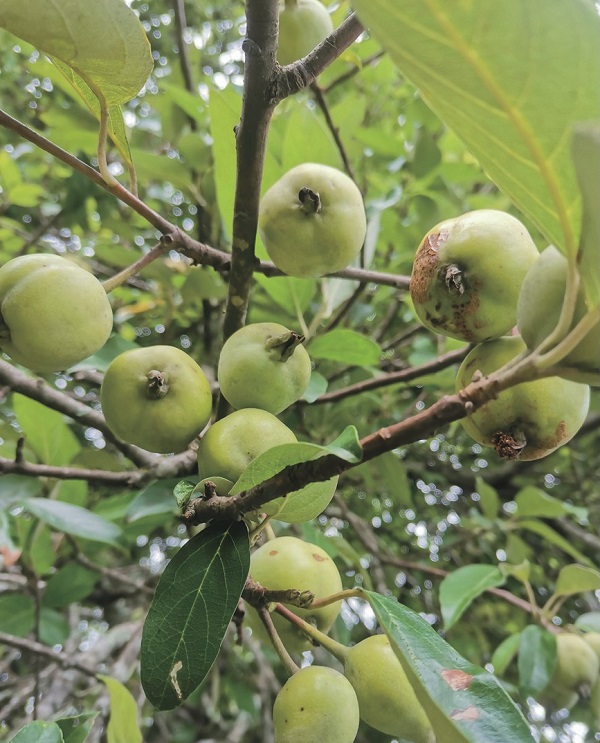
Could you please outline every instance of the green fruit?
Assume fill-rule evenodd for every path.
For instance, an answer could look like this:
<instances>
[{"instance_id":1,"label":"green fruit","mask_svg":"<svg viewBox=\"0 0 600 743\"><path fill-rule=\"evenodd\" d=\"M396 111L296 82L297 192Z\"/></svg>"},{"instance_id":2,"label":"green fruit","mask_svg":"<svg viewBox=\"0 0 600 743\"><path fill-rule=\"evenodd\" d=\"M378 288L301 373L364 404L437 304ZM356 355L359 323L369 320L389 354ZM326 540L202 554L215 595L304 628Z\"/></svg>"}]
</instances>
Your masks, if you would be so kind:
<instances>
[{"instance_id":1,"label":"green fruit","mask_svg":"<svg viewBox=\"0 0 600 743\"><path fill-rule=\"evenodd\" d=\"M529 269L522 286L517 305L517 324L520 333L528 348L533 350L552 332L559 320L567 283L568 261L554 246L549 246L541 254L539 258ZM597 323L573 350L560 362L561 366L573 367L586 371L600 373L600 329ZM576 306L571 329L586 314L587 310L584 296L580 293Z\"/></svg>"},{"instance_id":2,"label":"green fruit","mask_svg":"<svg viewBox=\"0 0 600 743\"><path fill-rule=\"evenodd\" d=\"M517 315L517 301L522 283L529 268L537 259L539 254L526 228L515 217L500 211L485 209L466 213L461 216L441 222L425 235L416 254L410 284L410 292L416 313L423 324L432 331L457 339L472 342L480 342L502 336L515 326Z\"/></svg>"},{"instance_id":3,"label":"green fruit","mask_svg":"<svg viewBox=\"0 0 600 743\"><path fill-rule=\"evenodd\" d=\"M590 644L580 635L572 633L564 632L556 636L557 665L550 683L552 686L577 692L587 697L591 688L599 678L600 661L598 656Z\"/></svg>"},{"instance_id":4,"label":"green fruit","mask_svg":"<svg viewBox=\"0 0 600 743\"><path fill-rule=\"evenodd\" d=\"M307 351L301 344L303 337L278 324L265 322L247 325L228 338L221 351L218 366L218 379L222 394L234 408L259 408L276 415L295 402L302 396L309 384L311 373L311 363Z\"/></svg>"},{"instance_id":5,"label":"green fruit","mask_svg":"<svg viewBox=\"0 0 600 743\"><path fill-rule=\"evenodd\" d=\"M571 709L576 705L579 700L579 695L576 691L551 683L550 683L539 697L539 701L543 706L551 711L557 711L563 709Z\"/></svg>"},{"instance_id":6,"label":"green fruit","mask_svg":"<svg viewBox=\"0 0 600 743\"><path fill-rule=\"evenodd\" d=\"M347 267L360 252L366 233L366 218L361 193L355 184L346 174L329 166L312 163L305 163L291 169L264 194L260 203L259 222L260 233L268 254L279 269L290 276L299 277L320 277Z\"/></svg>"},{"instance_id":7,"label":"green fruit","mask_svg":"<svg viewBox=\"0 0 600 743\"><path fill-rule=\"evenodd\" d=\"M353 688L346 678L339 672L331 668L318 666L308 666L293 674L283 687L276 698L273 709L273 718L275 737L275 743L353 743L359 727L359 715L358 702Z\"/></svg>"},{"instance_id":8,"label":"green fruit","mask_svg":"<svg viewBox=\"0 0 600 743\"><path fill-rule=\"evenodd\" d=\"M0 268L0 348L16 362L36 372L56 372L73 366L94 353L104 345L112 331L113 318L110 304L102 284L88 271L64 258L54 255L36 254L14 258Z\"/></svg>"},{"instance_id":9,"label":"green fruit","mask_svg":"<svg viewBox=\"0 0 600 743\"><path fill-rule=\"evenodd\" d=\"M200 440L197 453L200 478L222 477L235 482L253 459L274 446L298 442L295 434L283 423L272 414L264 410L252 408L245 408L234 412L213 424Z\"/></svg>"},{"instance_id":10,"label":"green fruit","mask_svg":"<svg viewBox=\"0 0 600 743\"><path fill-rule=\"evenodd\" d=\"M600 672L599 676L591 687L589 698L589 705L596 725L600 730ZM600 661L600 632L588 632L582 637L593 650Z\"/></svg>"},{"instance_id":11,"label":"green fruit","mask_svg":"<svg viewBox=\"0 0 600 743\"><path fill-rule=\"evenodd\" d=\"M589 632L585 634L584 633L583 638L594 651L600 661L600 632Z\"/></svg>"},{"instance_id":12,"label":"green fruit","mask_svg":"<svg viewBox=\"0 0 600 743\"><path fill-rule=\"evenodd\" d=\"M557 377L550 377L520 384L503 391L495 398L461 421L462 426L473 439L483 445L492 446L500 457L506 459L532 460L542 458L570 440L577 432L585 420L589 406L590 391L588 386ZM467 386L477 371L487 375L497 370L525 349L525 345L519 336L501 338L478 345L464 359L457 373L456 386L457 391Z\"/></svg>"},{"instance_id":13,"label":"green fruit","mask_svg":"<svg viewBox=\"0 0 600 743\"><path fill-rule=\"evenodd\" d=\"M282 65L290 64L305 56L333 31L333 24L330 16L323 4L317 0L285 0L284 4L279 7L279 35L277 55L278 62Z\"/></svg>"},{"instance_id":14,"label":"green fruit","mask_svg":"<svg viewBox=\"0 0 600 743\"><path fill-rule=\"evenodd\" d=\"M324 598L342 590L342 581L338 570L334 562L324 550L317 546L294 537L284 536L268 541L251 554L250 573L252 578L268 589L277 590L296 589L301 592L311 591L316 599ZM283 617L276 613L272 613L272 620L288 652L299 653L310 647L310 642L303 633ZM301 608L286 604L293 612L325 633L330 629L340 610L340 601L318 609ZM268 636L256 611L248 605L247 610L248 622L254 633L264 642L268 642Z\"/></svg>"},{"instance_id":15,"label":"green fruit","mask_svg":"<svg viewBox=\"0 0 600 743\"><path fill-rule=\"evenodd\" d=\"M391 736L413 743L431 743L433 739L433 731L426 715L386 635L376 635L367 638L350 648L344 662L344 672L354 689L358 698L361 719L374 728Z\"/></svg>"},{"instance_id":16,"label":"green fruit","mask_svg":"<svg viewBox=\"0 0 600 743\"><path fill-rule=\"evenodd\" d=\"M113 433L124 440L153 452L166 453L182 451L199 434L209 421L212 407L212 397L209 383L200 366L184 351L170 346L158 345L124 352L115 358L108 367L101 387L101 403L106 422Z\"/></svg>"}]
</instances>

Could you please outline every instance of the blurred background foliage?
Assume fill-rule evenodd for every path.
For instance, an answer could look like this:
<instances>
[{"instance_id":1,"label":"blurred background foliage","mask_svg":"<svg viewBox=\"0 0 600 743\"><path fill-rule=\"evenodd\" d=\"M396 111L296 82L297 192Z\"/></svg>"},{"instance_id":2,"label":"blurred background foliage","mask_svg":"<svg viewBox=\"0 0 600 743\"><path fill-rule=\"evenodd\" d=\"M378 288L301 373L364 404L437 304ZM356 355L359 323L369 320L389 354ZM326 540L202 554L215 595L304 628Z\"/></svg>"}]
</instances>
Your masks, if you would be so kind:
<instances>
[{"instance_id":1,"label":"blurred background foliage","mask_svg":"<svg viewBox=\"0 0 600 743\"><path fill-rule=\"evenodd\" d=\"M7 475L0 477L0 565L0 630L62 648L126 683L140 704L145 742L268 741L271 703L285 675L273 650L253 642L246 630L241 645L232 630L207 682L175 712L157 713L145 702L138 679L137 652L141 624L160 570L187 535L177 518L172 481L157 481L139 490L85 481L64 481ZM589 420L571 443L541 461L507 465L471 441L456 423L428 440L390 452L343 475L333 503L316 521L299 526L276 525L277 533L292 533L323 546L337 561L346 587L363 586L396 596L442 631L438 589L445 572L474 563L531 562L530 580L538 604L546 602L561 567L572 562L597 565L600 552L600 438L598 393L594 392ZM365 202L370 226L361 262L364 267L408 276L420 237L438 221L478 207L514 211L452 132L448 131L366 34L319 78L318 87L284 101L275 111L270 133L263 186L266 190L288 167L309 160L345 167L326 116L331 118ZM133 2L151 41L156 68L142 93L124 108L142 200L197 239L224 250L229 248L235 175L234 127L241 109L244 3L185 3L188 28L180 35L173 2ZM0 263L22 254L49 250L85 263L100 279L114 274L156 243L159 236L140 216L64 164L0 128ZM248 320L274 320L316 336L334 328L350 328L380 344L381 362L369 366L317 358L314 384L332 391L389 371L418 366L462 346L459 342L433 336L418 325L406 290L331 278L318 281L256 276ZM58 389L98 409L100 374L117 353L133 345L172 344L190 352L214 381L227 279L209 268L195 267L174 251L113 292L116 332L92 362L47 379ZM86 162L96 165L97 124L49 60L1 30L0 98L8 112ZM22 436L27 461L119 471L131 466L97 431L80 425L8 389L0 389L0 455L12 458ZM298 403L281 416L305 440L324 444L351 423L363 435L413 414L454 389L456 364L413 381L321 404ZM88 678L5 646L0 667L0 737L12 733L29 718L37 682L44 686L37 713L40 719L87 708L108 711L105 690ZM467 658L489 668L498 645L530 624L531 616L505 598L487 593L479 597L444 637ZM12 505L25 493L81 506L123 528L119 547L66 534ZM568 717L545 717L541 707L519 693L516 662L509 655L495 658L508 688L523 705L539 741L595 740L587 710L575 708ZM332 631L342 642L359 641L373 629L373 616L349 601ZM566 600L555 621L566 625L585 612L599 611L599 594L591 592ZM552 507L517 508L515 499L531 488L553 497ZM383 743L391 738L363 727L358 742ZM529 599L519 581L510 579L505 587L516 597ZM349 7L343 1L332 10L335 24L344 19ZM333 663L323 650L314 649L318 662ZM546 247L536 230L524 219L539 247ZM116 157L112 172L123 173Z\"/></svg>"}]
</instances>

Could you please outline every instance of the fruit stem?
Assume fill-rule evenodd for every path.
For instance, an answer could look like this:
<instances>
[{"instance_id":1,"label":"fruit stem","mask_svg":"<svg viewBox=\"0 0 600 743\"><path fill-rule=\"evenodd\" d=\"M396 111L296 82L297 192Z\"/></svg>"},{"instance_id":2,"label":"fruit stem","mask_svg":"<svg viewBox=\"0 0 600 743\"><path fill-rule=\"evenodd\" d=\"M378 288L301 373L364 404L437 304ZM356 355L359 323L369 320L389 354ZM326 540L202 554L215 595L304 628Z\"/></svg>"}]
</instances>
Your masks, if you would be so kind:
<instances>
[{"instance_id":1,"label":"fruit stem","mask_svg":"<svg viewBox=\"0 0 600 743\"><path fill-rule=\"evenodd\" d=\"M344 663L349 651L347 647L325 634L309 623L299 617L282 604L278 603L275 606L275 611L293 623L298 627L312 640L323 647L342 663Z\"/></svg>"},{"instance_id":2,"label":"fruit stem","mask_svg":"<svg viewBox=\"0 0 600 743\"><path fill-rule=\"evenodd\" d=\"M546 341L555 335L556 329L534 352L538 357L536 364L539 368L543 368L556 365L569 354L600 321L600 307L597 307L593 310L588 312L564 338L552 348L544 353L543 349L547 346Z\"/></svg>"},{"instance_id":3,"label":"fruit stem","mask_svg":"<svg viewBox=\"0 0 600 743\"><path fill-rule=\"evenodd\" d=\"M450 293L462 295L465 290L463 278L463 272L461 268L455 264L451 264L446 267L444 273L444 282L447 288Z\"/></svg>"},{"instance_id":4,"label":"fruit stem","mask_svg":"<svg viewBox=\"0 0 600 743\"><path fill-rule=\"evenodd\" d=\"M292 659L284 645L274 625L270 612L265 606L257 610L263 624L271 642L279 657L287 671L292 675L300 670L299 666Z\"/></svg>"},{"instance_id":5,"label":"fruit stem","mask_svg":"<svg viewBox=\"0 0 600 743\"><path fill-rule=\"evenodd\" d=\"M157 400L166 396L169 390L168 377L165 373L157 370L150 370L147 375L148 384L147 387L147 394L150 399Z\"/></svg>"},{"instance_id":6,"label":"fruit stem","mask_svg":"<svg viewBox=\"0 0 600 743\"><path fill-rule=\"evenodd\" d=\"M304 336L290 330L288 333L272 336L268 336L265 342L265 348L269 351L273 351L273 355L279 360L283 362L287 361L292 355L297 347L305 340Z\"/></svg>"},{"instance_id":7,"label":"fruit stem","mask_svg":"<svg viewBox=\"0 0 600 743\"><path fill-rule=\"evenodd\" d=\"M304 187L299 190L298 197L302 210L307 214L313 214L321 212L321 201L319 193L307 187Z\"/></svg>"},{"instance_id":8,"label":"fruit stem","mask_svg":"<svg viewBox=\"0 0 600 743\"><path fill-rule=\"evenodd\" d=\"M167 242L161 241L139 259L118 273L102 282L102 286L107 294L117 287L128 281L131 277L140 272L143 268L156 259L166 251Z\"/></svg>"}]
</instances>

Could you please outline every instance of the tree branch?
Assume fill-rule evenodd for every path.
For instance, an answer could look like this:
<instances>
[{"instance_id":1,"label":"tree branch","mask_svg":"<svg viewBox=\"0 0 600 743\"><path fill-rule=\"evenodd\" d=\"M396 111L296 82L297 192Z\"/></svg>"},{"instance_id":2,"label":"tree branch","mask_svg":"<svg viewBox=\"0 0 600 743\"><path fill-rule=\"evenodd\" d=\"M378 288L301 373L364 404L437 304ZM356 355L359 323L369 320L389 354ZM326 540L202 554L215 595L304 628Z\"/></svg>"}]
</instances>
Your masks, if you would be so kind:
<instances>
[{"instance_id":1,"label":"tree branch","mask_svg":"<svg viewBox=\"0 0 600 743\"><path fill-rule=\"evenodd\" d=\"M28 639L15 636L4 632L0 632L0 643L27 652L44 657L53 663L60 665L61 667L74 669L88 676L96 678L97 671L83 664L76 660L71 659L64 655L56 653L49 647L41 643Z\"/></svg>"}]
</instances>

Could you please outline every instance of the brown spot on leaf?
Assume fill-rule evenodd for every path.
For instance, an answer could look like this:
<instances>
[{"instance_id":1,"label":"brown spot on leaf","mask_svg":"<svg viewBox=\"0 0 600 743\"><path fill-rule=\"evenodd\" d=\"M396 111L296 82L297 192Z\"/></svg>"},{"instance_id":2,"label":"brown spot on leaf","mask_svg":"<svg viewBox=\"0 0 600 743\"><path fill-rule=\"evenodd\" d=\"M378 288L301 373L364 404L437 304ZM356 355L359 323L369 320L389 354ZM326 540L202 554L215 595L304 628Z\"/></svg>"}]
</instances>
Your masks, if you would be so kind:
<instances>
[{"instance_id":1,"label":"brown spot on leaf","mask_svg":"<svg viewBox=\"0 0 600 743\"><path fill-rule=\"evenodd\" d=\"M450 719L455 720L477 720L480 716L480 711L475 707L471 706L462 710L458 710L454 712L450 715Z\"/></svg>"},{"instance_id":2,"label":"brown spot on leaf","mask_svg":"<svg viewBox=\"0 0 600 743\"><path fill-rule=\"evenodd\" d=\"M473 678L473 675L468 674L458 669L447 669L441 672L442 679L454 690L463 690L468 688Z\"/></svg>"}]
</instances>

